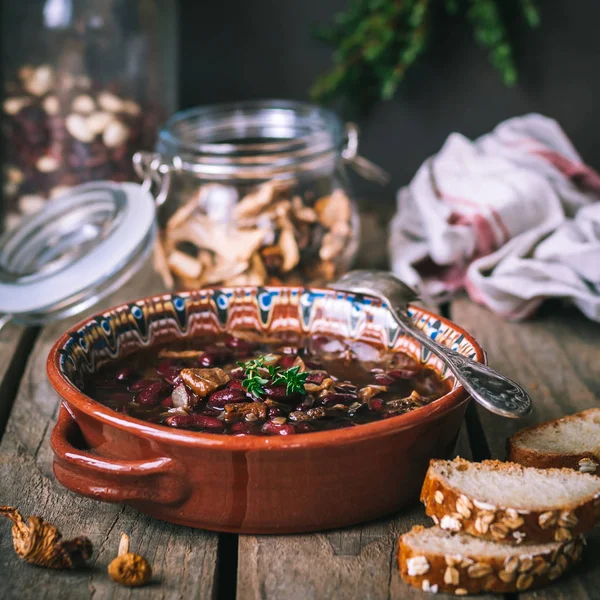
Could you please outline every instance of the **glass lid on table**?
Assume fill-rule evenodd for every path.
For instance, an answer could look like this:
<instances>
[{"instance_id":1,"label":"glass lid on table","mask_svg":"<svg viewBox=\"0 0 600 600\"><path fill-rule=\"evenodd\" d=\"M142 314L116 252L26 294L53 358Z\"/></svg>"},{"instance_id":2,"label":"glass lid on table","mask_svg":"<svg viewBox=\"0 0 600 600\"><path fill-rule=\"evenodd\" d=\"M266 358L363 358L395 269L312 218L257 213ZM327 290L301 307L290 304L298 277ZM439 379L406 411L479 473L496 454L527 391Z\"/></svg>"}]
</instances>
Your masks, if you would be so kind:
<instances>
[{"instance_id":1,"label":"glass lid on table","mask_svg":"<svg viewBox=\"0 0 600 600\"><path fill-rule=\"evenodd\" d=\"M159 213L159 238L155 247L154 264L167 286L190 289L208 285L243 285L323 283L332 280L349 268L358 248L359 219L344 167L347 161L373 178L383 179L386 175L357 154L357 132L355 126L345 127L334 113L308 104L282 101L256 101L194 109L175 115L160 132L156 154L138 153L134 158L140 176L156 190Z\"/></svg>"},{"instance_id":2,"label":"glass lid on table","mask_svg":"<svg viewBox=\"0 0 600 600\"><path fill-rule=\"evenodd\" d=\"M11 320L25 324L41 323L79 313L120 287L148 260L156 232L154 198L138 184L108 182L104 181L76 186L66 195L48 201L40 211L22 219L20 223L0 236L0 328Z\"/></svg>"}]
</instances>

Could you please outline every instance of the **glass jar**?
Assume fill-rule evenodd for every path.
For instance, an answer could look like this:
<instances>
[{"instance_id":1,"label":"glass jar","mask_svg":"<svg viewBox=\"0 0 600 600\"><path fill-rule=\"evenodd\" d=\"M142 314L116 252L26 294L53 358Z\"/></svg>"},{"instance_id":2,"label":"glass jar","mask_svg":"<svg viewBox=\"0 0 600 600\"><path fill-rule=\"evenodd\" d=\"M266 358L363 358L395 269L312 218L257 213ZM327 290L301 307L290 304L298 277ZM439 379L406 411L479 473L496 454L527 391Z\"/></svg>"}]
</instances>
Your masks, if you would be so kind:
<instances>
[{"instance_id":1,"label":"glass jar","mask_svg":"<svg viewBox=\"0 0 600 600\"><path fill-rule=\"evenodd\" d=\"M38 211L46 199L59 195L75 184L97 180L127 181L133 179L131 157L136 150L154 148L158 128L176 107L176 3L166 0L43 0L34 2L3 2L2 42L5 91L2 110L4 158L3 186L4 226L16 225L22 215Z\"/></svg>"},{"instance_id":2,"label":"glass jar","mask_svg":"<svg viewBox=\"0 0 600 600\"><path fill-rule=\"evenodd\" d=\"M155 266L169 287L195 288L206 285L224 284L229 285L298 284L330 281L349 268L356 253L359 233L358 213L350 192L344 166L349 149L347 131L334 113L308 104L284 101L252 101L193 109L174 115L160 132L156 154L139 154L134 157L140 174L148 185L158 183L157 195L160 232L154 258ZM356 137L352 130L350 139L355 145Z\"/></svg>"}]
</instances>

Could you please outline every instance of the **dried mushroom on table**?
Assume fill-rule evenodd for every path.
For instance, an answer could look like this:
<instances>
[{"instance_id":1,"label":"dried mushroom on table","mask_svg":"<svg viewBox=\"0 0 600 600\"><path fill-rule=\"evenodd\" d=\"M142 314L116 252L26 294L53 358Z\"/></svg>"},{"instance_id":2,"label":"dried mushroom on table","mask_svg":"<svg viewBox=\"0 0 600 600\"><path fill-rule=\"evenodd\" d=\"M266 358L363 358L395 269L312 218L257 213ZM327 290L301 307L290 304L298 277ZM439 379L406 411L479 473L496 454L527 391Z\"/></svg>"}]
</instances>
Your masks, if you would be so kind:
<instances>
[{"instance_id":1,"label":"dried mushroom on table","mask_svg":"<svg viewBox=\"0 0 600 600\"><path fill-rule=\"evenodd\" d=\"M9 519L13 524L12 529L13 544L16 554L27 563L46 568L59 569L75 568L83 565L91 557L93 549L91 541L86 537L80 536L70 540L62 540L62 535L56 526L35 515L29 516L27 523L18 509L8 506L0 506L0 514Z\"/></svg>"},{"instance_id":2,"label":"dried mushroom on table","mask_svg":"<svg viewBox=\"0 0 600 600\"><path fill-rule=\"evenodd\" d=\"M348 197L341 188L311 200L310 194L300 195L291 183L272 180L255 187L240 198L234 187L213 183L203 185L167 219L155 247L154 266L169 288L176 284L189 288L219 284L230 285L297 284L330 280L347 268L356 246L356 225L353 221L354 213Z\"/></svg>"},{"instance_id":3,"label":"dried mushroom on table","mask_svg":"<svg viewBox=\"0 0 600 600\"><path fill-rule=\"evenodd\" d=\"M130 540L128 534L122 533L119 545L118 556L108 565L108 575L114 581L124 586L135 587L144 585L150 581L152 577L152 568L145 558L129 551L129 544Z\"/></svg>"}]
</instances>

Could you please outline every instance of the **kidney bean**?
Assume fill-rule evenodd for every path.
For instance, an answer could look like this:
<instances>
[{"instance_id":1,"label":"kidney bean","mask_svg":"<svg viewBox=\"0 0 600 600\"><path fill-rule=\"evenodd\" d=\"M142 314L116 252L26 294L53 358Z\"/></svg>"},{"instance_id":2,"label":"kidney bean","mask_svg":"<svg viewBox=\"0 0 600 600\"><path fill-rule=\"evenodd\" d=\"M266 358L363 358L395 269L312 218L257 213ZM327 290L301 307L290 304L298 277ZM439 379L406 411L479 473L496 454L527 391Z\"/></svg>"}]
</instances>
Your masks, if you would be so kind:
<instances>
[{"instance_id":1,"label":"kidney bean","mask_svg":"<svg viewBox=\"0 0 600 600\"><path fill-rule=\"evenodd\" d=\"M267 397L273 398L279 401L284 400L291 398L287 393L287 387L284 383L279 385L267 385L263 388L264 392Z\"/></svg>"},{"instance_id":2,"label":"kidney bean","mask_svg":"<svg viewBox=\"0 0 600 600\"><path fill-rule=\"evenodd\" d=\"M193 424L207 430L214 431L224 431L224 423L218 419L214 417L208 416L201 414L196 414L192 415L193 420Z\"/></svg>"},{"instance_id":3,"label":"kidney bean","mask_svg":"<svg viewBox=\"0 0 600 600\"><path fill-rule=\"evenodd\" d=\"M358 397L357 394L349 393L331 393L324 396L321 400L324 405L328 405L343 404L356 401Z\"/></svg>"},{"instance_id":4,"label":"kidney bean","mask_svg":"<svg viewBox=\"0 0 600 600\"><path fill-rule=\"evenodd\" d=\"M129 367L123 367L116 372L115 377L118 381L126 381L130 380L134 378L136 374L133 368Z\"/></svg>"},{"instance_id":5,"label":"kidney bean","mask_svg":"<svg viewBox=\"0 0 600 600\"><path fill-rule=\"evenodd\" d=\"M246 356L250 354L254 349L255 345L247 341L240 338L231 337L226 343L228 347L234 350L237 356Z\"/></svg>"},{"instance_id":6,"label":"kidney bean","mask_svg":"<svg viewBox=\"0 0 600 600\"><path fill-rule=\"evenodd\" d=\"M284 416L284 414L282 410L278 408L274 407L270 407L268 410L268 416L271 418L279 417Z\"/></svg>"},{"instance_id":7,"label":"kidney bean","mask_svg":"<svg viewBox=\"0 0 600 600\"><path fill-rule=\"evenodd\" d=\"M294 355L285 355L279 359L278 366L279 366L284 369L288 369L292 367L297 357Z\"/></svg>"},{"instance_id":8,"label":"kidney bean","mask_svg":"<svg viewBox=\"0 0 600 600\"><path fill-rule=\"evenodd\" d=\"M156 372L164 379L169 383L174 385L180 381L179 375L182 369L183 368L174 364L169 361L162 361L156 368Z\"/></svg>"},{"instance_id":9,"label":"kidney bean","mask_svg":"<svg viewBox=\"0 0 600 600\"><path fill-rule=\"evenodd\" d=\"M312 372L310 373L309 373L306 379L307 384L308 383L313 383L317 385L320 385L325 379L328 376L326 372Z\"/></svg>"},{"instance_id":10,"label":"kidney bean","mask_svg":"<svg viewBox=\"0 0 600 600\"><path fill-rule=\"evenodd\" d=\"M260 433L260 426L254 423L244 422L239 422L231 425L231 433L238 435L256 435Z\"/></svg>"},{"instance_id":11,"label":"kidney bean","mask_svg":"<svg viewBox=\"0 0 600 600\"><path fill-rule=\"evenodd\" d=\"M174 405L172 396L170 396L164 399L159 403L163 406L167 408L174 408Z\"/></svg>"},{"instance_id":12,"label":"kidney bean","mask_svg":"<svg viewBox=\"0 0 600 600\"><path fill-rule=\"evenodd\" d=\"M244 369L240 368L242 367L238 367L233 369L232 369L230 373L229 374L232 380L233 379L237 379L241 380L245 378L245 374Z\"/></svg>"},{"instance_id":13,"label":"kidney bean","mask_svg":"<svg viewBox=\"0 0 600 600\"><path fill-rule=\"evenodd\" d=\"M202 411L201 409L200 414L207 416L213 417L217 417L222 414L222 410L214 408L207 406Z\"/></svg>"},{"instance_id":14,"label":"kidney bean","mask_svg":"<svg viewBox=\"0 0 600 600\"><path fill-rule=\"evenodd\" d=\"M162 382L154 382L140 391L135 398L136 403L149 406L157 405L163 399L171 393L172 386Z\"/></svg>"},{"instance_id":15,"label":"kidney bean","mask_svg":"<svg viewBox=\"0 0 600 600\"><path fill-rule=\"evenodd\" d=\"M232 389L239 390L245 392L245 388L243 387L242 382L240 379L231 379L227 386L228 389Z\"/></svg>"},{"instance_id":16,"label":"kidney bean","mask_svg":"<svg viewBox=\"0 0 600 600\"><path fill-rule=\"evenodd\" d=\"M187 414L179 414L168 417L165 421L165 424L172 427L183 428L192 427L195 423L194 416Z\"/></svg>"},{"instance_id":17,"label":"kidney bean","mask_svg":"<svg viewBox=\"0 0 600 600\"><path fill-rule=\"evenodd\" d=\"M247 398L245 392L241 390L228 388L223 390L217 391L210 395L208 402L212 407L220 408L224 408L227 403L247 402Z\"/></svg>"},{"instance_id":18,"label":"kidney bean","mask_svg":"<svg viewBox=\"0 0 600 600\"><path fill-rule=\"evenodd\" d=\"M151 385L158 382L158 380L152 379L141 379L130 384L128 389L133 392L137 392L142 390Z\"/></svg>"},{"instance_id":19,"label":"kidney bean","mask_svg":"<svg viewBox=\"0 0 600 600\"><path fill-rule=\"evenodd\" d=\"M384 401L378 398L372 398L369 402L369 408L371 411L378 412L382 411L384 408Z\"/></svg>"},{"instance_id":20,"label":"kidney bean","mask_svg":"<svg viewBox=\"0 0 600 600\"><path fill-rule=\"evenodd\" d=\"M418 374L419 370L415 369L404 368L402 369L395 369L388 372L387 374L391 377L396 380L410 379L414 377Z\"/></svg>"},{"instance_id":21,"label":"kidney bean","mask_svg":"<svg viewBox=\"0 0 600 600\"><path fill-rule=\"evenodd\" d=\"M295 428L291 425L287 424L279 425L268 420L262 427L262 432L271 435L290 435L295 434Z\"/></svg>"},{"instance_id":22,"label":"kidney bean","mask_svg":"<svg viewBox=\"0 0 600 600\"><path fill-rule=\"evenodd\" d=\"M379 373L375 375L374 380L376 384L385 386L389 386L395 383L397 379L396 379L392 377L388 374L383 373Z\"/></svg>"},{"instance_id":23,"label":"kidney bean","mask_svg":"<svg viewBox=\"0 0 600 600\"><path fill-rule=\"evenodd\" d=\"M232 353L229 348L218 346L208 346L201 355L197 359L200 366L208 368L218 366L226 362L232 358Z\"/></svg>"},{"instance_id":24,"label":"kidney bean","mask_svg":"<svg viewBox=\"0 0 600 600\"><path fill-rule=\"evenodd\" d=\"M313 431L314 431L314 428L311 424L307 422L301 422L296 425L296 433L309 433Z\"/></svg>"}]
</instances>

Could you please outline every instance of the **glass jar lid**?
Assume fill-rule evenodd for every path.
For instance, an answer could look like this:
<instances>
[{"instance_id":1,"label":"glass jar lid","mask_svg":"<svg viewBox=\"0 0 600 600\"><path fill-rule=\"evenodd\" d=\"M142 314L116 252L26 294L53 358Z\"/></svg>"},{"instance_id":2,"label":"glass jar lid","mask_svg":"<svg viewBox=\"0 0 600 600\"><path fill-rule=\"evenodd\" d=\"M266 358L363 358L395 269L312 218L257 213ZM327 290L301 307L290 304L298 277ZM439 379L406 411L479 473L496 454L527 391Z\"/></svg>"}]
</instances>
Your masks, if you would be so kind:
<instances>
[{"instance_id":1,"label":"glass jar lid","mask_svg":"<svg viewBox=\"0 0 600 600\"><path fill-rule=\"evenodd\" d=\"M156 234L154 199L147 189L133 183L94 182L72 188L67 194L49 201L41 211L25 219L17 226L0 237L0 325L11 319L21 323L34 324L74 314L95 303L119 287L136 271L147 258Z\"/></svg>"},{"instance_id":2,"label":"glass jar lid","mask_svg":"<svg viewBox=\"0 0 600 600\"><path fill-rule=\"evenodd\" d=\"M387 173L369 161L358 155L358 129L352 122L344 125L334 112L308 103L283 100L253 100L234 103L199 107L178 113L169 119L159 133L156 153L138 153L134 161L139 176L143 178L150 176L157 182L163 180L165 173L176 172L192 173L204 179L234 178L250 181L263 181L269 179L291 179L303 172L334 168L337 161L342 160L350 165L363 177L384 184L390 179Z\"/></svg>"}]
</instances>

